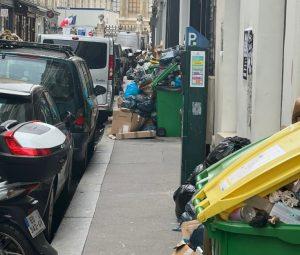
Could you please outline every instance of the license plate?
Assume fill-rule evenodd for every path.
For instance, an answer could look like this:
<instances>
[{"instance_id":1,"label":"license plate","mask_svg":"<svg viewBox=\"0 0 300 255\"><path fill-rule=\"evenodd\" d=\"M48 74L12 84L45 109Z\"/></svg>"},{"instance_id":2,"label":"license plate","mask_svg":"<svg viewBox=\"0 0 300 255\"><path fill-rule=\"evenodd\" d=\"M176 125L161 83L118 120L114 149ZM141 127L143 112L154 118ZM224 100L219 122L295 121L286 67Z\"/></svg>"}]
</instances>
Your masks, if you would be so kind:
<instances>
[{"instance_id":1,"label":"license plate","mask_svg":"<svg viewBox=\"0 0 300 255\"><path fill-rule=\"evenodd\" d=\"M29 215L25 218L25 223L32 237L33 238L34 238L46 229L45 225L38 211L36 210Z\"/></svg>"}]
</instances>

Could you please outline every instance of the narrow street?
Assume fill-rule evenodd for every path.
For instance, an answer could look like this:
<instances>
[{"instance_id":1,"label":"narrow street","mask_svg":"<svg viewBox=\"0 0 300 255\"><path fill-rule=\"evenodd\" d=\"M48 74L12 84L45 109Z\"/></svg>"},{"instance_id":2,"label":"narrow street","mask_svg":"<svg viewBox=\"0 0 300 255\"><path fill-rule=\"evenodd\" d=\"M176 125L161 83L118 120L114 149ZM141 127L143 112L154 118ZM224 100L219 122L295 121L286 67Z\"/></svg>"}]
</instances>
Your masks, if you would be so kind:
<instances>
[{"instance_id":1,"label":"narrow street","mask_svg":"<svg viewBox=\"0 0 300 255\"><path fill-rule=\"evenodd\" d=\"M119 141L110 140L107 136L104 136L98 146L91 162L79 184L77 190L52 243L61 255L98 254L131 254L170 254L175 243L179 240L179 233L171 230L177 227L177 222L173 212L174 206L172 199L173 192L179 183L181 146L180 139L172 138L157 139L153 140Z\"/></svg>"}]
</instances>

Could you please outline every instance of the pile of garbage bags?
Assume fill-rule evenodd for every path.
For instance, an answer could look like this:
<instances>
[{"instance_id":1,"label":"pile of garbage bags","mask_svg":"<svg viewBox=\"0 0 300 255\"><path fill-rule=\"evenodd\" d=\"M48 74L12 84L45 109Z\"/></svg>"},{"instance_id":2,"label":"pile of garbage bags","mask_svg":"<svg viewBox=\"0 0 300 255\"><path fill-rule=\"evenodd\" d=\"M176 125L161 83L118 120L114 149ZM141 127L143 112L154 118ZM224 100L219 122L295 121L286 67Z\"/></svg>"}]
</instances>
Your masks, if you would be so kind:
<instances>
[{"instance_id":1,"label":"pile of garbage bags","mask_svg":"<svg viewBox=\"0 0 300 255\"><path fill-rule=\"evenodd\" d=\"M152 52L143 51L133 55L130 60L131 64L126 71L126 76L124 80L124 92L120 94L119 98L117 100L119 108L125 108L135 113L139 114L142 118L146 119L146 124L141 127L141 131L156 130L157 126L156 119L156 86L170 87L175 88L181 88L182 84L180 67L181 55L181 51L178 47L177 49L167 49L164 53L160 50L155 50ZM175 71L168 71L168 67L175 64L179 65L178 66ZM163 73L162 77L158 82L157 77Z\"/></svg>"}]
</instances>

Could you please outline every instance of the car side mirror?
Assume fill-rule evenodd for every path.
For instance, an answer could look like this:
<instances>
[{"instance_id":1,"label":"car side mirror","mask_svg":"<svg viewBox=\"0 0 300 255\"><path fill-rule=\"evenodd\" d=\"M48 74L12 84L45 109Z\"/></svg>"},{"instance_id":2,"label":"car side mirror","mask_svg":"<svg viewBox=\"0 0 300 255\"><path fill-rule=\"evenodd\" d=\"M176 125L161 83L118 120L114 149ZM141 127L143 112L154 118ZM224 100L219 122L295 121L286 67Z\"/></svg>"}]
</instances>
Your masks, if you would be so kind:
<instances>
[{"instance_id":1,"label":"car side mirror","mask_svg":"<svg viewBox=\"0 0 300 255\"><path fill-rule=\"evenodd\" d=\"M98 85L94 88L94 92L96 96L102 95L106 93L106 88L102 86Z\"/></svg>"},{"instance_id":2,"label":"car side mirror","mask_svg":"<svg viewBox=\"0 0 300 255\"><path fill-rule=\"evenodd\" d=\"M63 117L63 121L68 129L69 128L71 127L73 122L75 121L75 117L71 112L67 111L64 115L63 113L62 119Z\"/></svg>"}]
</instances>

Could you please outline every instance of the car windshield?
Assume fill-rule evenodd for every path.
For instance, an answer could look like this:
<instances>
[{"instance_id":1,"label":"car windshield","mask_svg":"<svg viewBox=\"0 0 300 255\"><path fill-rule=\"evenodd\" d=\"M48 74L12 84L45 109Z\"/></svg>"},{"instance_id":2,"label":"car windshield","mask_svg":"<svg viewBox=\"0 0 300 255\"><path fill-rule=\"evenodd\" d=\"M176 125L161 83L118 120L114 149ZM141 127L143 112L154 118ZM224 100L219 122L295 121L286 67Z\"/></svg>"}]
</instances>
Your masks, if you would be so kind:
<instances>
[{"instance_id":1,"label":"car windshield","mask_svg":"<svg viewBox=\"0 0 300 255\"><path fill-rule=\"evenodd\" d=\"M107 44L105 43L96 42L82 41L67 40L59 39L45 39L44 38L43 43L52 44L64 45L71 46L77 56L78 56L85 60L90 70L91 69L101 69L106 67L107 63Z\"/></svg>"},{"instance_id":2,"label":"car windshield","mask_svg":"<svg viewBox=\"0 0 300 255\"><path fill-rule=\"evenodd\" d=\"M31 111L30 102L24 99L18 97L14 98L10 97L5 97L0 95L0 124L8 120L16 120L20 122L24 122L30 120L31 116Z\"/></svg>"},{"instance_id":3,"label":"car windshield","mask_svg":"<svg viewBox=\"0 0 300 255\"><path fill-rule=\"evenodd\" d=\"M61 61L44 59L42 58L26 56L18 56L6 54L3 54L0 60L0 78L17 80L22 81L29 83L42 85L46 87L54 99L64 101L62 100L67 100L73 97L74 90L73 89L73 79L71 73L67 64Z\"/></svg>"}]
</instances>

